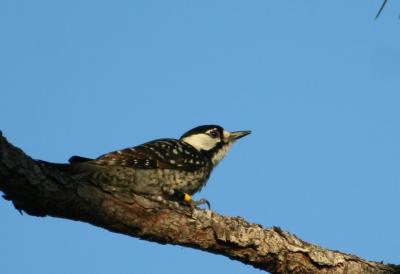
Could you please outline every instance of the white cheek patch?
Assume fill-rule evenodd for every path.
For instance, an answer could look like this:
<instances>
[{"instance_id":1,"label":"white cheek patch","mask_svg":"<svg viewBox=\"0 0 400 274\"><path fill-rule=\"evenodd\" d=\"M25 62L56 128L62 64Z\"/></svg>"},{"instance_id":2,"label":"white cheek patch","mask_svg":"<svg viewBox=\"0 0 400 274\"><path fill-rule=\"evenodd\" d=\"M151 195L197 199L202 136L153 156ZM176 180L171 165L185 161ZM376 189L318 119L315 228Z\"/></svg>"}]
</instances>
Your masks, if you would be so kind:
<instances>
[{"instance_id":1,"label":"white cheek patch","mask_svg":"<svg viewBox=\"0 0 400 274\"><path fill-rule=\"evenodd\" d=\"M218 140L213 138L206 134L202 133L200 133L183 138L182 141L186 142L187 143L194 147L197 151L203 150L207 151L213 148L214 148L218 141Z\"/></svg>"}]
</instances>

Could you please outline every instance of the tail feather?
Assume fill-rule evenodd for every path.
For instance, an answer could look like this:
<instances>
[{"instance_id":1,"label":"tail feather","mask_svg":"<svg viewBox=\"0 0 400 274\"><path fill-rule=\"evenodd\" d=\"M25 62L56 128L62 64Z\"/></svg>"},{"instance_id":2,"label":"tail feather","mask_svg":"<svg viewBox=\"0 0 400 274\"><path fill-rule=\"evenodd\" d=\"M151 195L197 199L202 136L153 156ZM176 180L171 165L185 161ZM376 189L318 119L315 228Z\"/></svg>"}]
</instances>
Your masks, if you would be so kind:
<instances>
[{"instance_id":1,"label":"tail feather","mask_svg":"<svg viewBox=\"0 0 400 274\"><path fill-rule=\"evenodd\" d=\"M78 156L74 156L69 159L69 163L54 163L41 160L38 160L39 163L44 166L55 168L64 172L66 172L72 174L76 174L85 173L88 168L89 167L83 163L90 161L91 159Z\"/></svg>"},{"instance_id":2,"label":"tail feather","mask_svg":"<svg viewBox=\"0 0 400 274\"><path fill-rule=\"evenodd\" d=\"M93 160L94 159L78 156L73 156L69 159L69 163L73 164L76 163L81 163Z\"/></svg>"}]
</instances>

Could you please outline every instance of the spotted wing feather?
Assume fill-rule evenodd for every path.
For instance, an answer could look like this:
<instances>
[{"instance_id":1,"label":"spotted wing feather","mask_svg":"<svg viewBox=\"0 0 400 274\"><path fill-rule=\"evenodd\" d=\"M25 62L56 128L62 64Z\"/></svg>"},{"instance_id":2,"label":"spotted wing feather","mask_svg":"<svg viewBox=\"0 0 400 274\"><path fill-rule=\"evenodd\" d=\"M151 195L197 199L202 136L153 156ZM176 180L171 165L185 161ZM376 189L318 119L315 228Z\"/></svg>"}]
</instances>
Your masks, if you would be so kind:
<instances>
[{"instance_id":1,"label":"spotted wing feather","mask_svg":"<svg viewBox=\"0 0 400 274\"><path fill-rule=\"evenodd\" d=\"M178 169L192 171L200 168L207 164L207 159L203 157L191 146L174 139L159 139L134 147L108 153L90 162L92 164L107 166L119 166L136 168L149 169L161 168L164 169Z\"/></svg>"}]
</instances>

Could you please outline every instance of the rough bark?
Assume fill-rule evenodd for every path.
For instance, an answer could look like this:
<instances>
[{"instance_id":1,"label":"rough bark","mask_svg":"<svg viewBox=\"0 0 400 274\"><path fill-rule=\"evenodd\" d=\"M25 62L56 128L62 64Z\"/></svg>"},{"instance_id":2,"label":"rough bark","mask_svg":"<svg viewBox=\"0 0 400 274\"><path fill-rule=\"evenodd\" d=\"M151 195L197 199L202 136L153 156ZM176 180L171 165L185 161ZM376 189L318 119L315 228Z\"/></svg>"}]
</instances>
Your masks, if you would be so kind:
<instances>
[{"instance_id":1,"label":"rough bark","mask_svg":"<svg viewBox=\"0 0 400 274\"><path fill-rule=\"evenodd\" d=\"M75 181L63 172L35 161L7 141L0 133L0 189L7 200L11 200L16 208L34 216L51 216L81 221L116 232L163 244L180 245L226 256L257 268L274 273L400 273L400 267L376 262L367 261L355 256L336 251L331 251L303 241L295 236L276 227L264 228L260 225L250 223L239 217L226 217L209 210L193 209L170 202L158 202L139 195L125 195L117 193L108 193L87 182Z\"/></svg>"}]
</instances>

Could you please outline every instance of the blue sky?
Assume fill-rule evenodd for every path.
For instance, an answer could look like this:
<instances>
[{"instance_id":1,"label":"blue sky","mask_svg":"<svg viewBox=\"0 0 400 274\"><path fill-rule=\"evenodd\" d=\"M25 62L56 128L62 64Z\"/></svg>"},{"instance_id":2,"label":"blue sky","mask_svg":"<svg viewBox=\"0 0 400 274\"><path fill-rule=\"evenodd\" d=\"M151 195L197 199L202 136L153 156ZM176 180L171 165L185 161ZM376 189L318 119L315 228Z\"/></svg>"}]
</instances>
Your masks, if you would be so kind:
<instances>
[{"instance_id":1,"label":"blue sky","mask_svg":"<svg viewBox=\"0 0 400 274\"><path fill-rule=\"evenodd\" d=\"M213 174L206 188L195 197L209 199L214 210L222 214L243 217L266 227L279 226L307 241L374 260L400 264L398 253L400 245L400 221L398 217L400 184L400 69L399 2L390 0L379 20L373 20L381 1L101 1L4 1L0 2L0 129L9 140L34 158L63 163L73 154L91 157L161 137L178 137L187 130L200 124L217 123L229 130L252 130L253 134L239 141ZM83 223L60 219L21 216L8 201L0 200L0 258L2 274L39 273L171 273L260 273L255 269L223 257L181 247L160 245L112 233Z\"/></svg>"}]
</instances>

